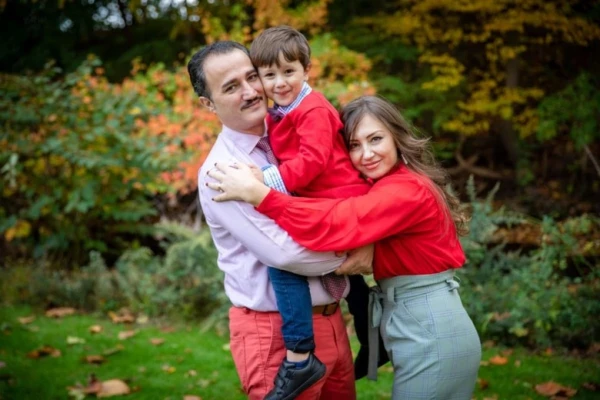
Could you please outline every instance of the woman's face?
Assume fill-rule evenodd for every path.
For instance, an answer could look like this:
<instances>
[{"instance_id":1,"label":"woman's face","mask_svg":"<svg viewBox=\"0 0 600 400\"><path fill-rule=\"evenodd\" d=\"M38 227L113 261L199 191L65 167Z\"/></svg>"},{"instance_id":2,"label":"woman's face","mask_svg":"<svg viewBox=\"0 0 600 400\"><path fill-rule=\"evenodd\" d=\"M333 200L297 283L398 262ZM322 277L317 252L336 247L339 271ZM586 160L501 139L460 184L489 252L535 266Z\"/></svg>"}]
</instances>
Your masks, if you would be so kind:
<instances>
[{"instance_id":1,"label":"woman's face","mask_svg":"<svg viewBox=\"0 0 600 400\"><path fill-rule=\"evenodd\" d=\"M360 121L349 143L349 154L354 167L366 177L372 179L379 179L389 172L398 163L398 152L391 133L384 124L367 113Z\"/></svg>"}]
</instances>

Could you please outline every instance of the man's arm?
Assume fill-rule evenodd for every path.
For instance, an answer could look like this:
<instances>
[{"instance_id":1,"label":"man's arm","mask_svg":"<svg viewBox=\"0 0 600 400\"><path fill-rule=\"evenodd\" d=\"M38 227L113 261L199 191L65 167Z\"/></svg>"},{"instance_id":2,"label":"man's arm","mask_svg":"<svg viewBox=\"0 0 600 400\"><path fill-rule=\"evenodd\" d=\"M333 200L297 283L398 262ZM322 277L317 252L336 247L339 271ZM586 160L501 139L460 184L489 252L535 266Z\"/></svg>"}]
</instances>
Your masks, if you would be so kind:
<instances>
[{"instance_id":1,"label":"man's arm","mask_svg":"<svg viewBox=\"0 0 600 400\"><path fill-rule=\"evenodd\" d=\"M200 176L199 181L199 188L201 204L208 223L213 227L225 229L260 261L266 265L307 276L319 276L333 271L339 267L344 259L336 256L333 252L314 252L306 249L298 244L272 220L256 211L251 205L236 201L217 203L210 200L219 193L205 186L206 176Z\"/></svg>"}]
</instances>

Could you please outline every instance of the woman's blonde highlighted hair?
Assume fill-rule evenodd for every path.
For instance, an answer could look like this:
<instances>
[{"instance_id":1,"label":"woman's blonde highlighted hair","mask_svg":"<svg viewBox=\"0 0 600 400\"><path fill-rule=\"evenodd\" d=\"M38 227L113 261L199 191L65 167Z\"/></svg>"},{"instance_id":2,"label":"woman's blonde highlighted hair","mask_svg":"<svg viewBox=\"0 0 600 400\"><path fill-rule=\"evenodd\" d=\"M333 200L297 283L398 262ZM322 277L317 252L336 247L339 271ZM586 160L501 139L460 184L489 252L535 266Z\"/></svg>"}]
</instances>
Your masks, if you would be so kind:
<instances>
[{"instance_id":1,"label":"woman's blonde highlighted hair","mask_svg":"<svg viewBox=\"0 0 600 400\"><path fill-rule=\"evenodd\" d=\"M375 96L364 96L356 99L345 106L341 112L341 118L344 125L343 135L347 146L364 116L369 115L384 124L392 135L398 151L399 162L405 162L407 167L432 182L436 197L443 202L451 216L458 234L462 236L467 235L469 217L461 206L458 197L449 189L450 179L445 170L439 166L434 156L428 139L418 138L414 133L409 123L404 119L399 110L385 99Z\"/></svg>"}]
</instances>

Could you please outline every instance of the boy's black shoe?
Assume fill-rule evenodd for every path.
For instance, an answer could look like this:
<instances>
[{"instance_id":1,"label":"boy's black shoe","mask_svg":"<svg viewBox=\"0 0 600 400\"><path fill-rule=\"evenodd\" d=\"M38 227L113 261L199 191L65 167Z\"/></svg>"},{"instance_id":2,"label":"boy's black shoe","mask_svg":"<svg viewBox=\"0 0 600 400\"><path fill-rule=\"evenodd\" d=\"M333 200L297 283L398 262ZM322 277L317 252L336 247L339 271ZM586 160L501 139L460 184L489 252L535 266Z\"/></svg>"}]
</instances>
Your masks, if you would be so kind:
<instances>
[{"instance_id":1,"label":"boy's black shoe","mask_svg":"<svg viewBox=\"0 0 600 400\"><path fill-rule=\"evenodd\" d=\"M308 364L303 368L295 369L295 364L284 359L274 380L275 386L267 395L264 400L290 400L295 398L303 391L307 389L319 380L325 375L326 369L325 365L312 353L309 353Z\"/></svg>"}]
</instances>

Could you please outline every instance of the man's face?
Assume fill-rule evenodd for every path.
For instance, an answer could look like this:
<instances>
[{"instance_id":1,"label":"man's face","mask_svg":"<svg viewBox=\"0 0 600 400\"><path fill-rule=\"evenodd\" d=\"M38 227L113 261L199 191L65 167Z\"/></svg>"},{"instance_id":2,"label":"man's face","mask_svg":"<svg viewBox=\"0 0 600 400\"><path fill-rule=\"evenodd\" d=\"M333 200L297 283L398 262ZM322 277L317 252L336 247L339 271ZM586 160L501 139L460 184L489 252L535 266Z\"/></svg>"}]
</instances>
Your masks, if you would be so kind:
<instances>
[{"instance_id":1,"label":"man's face","mask_svg":"<svg viewBox=\"0 0 600 400\"><path fill-rule=\"evenodd\" d=\"M234 50L229 53L213 55L206 59L204 63L204 68L207 84L212 98L201 97L201 103L215 112L223 124L230 128L240 132L258 135L264 134L264 120L267 108L263 87L256 71L247 55L242 50Z\"/></svg>"}]
</instances>

